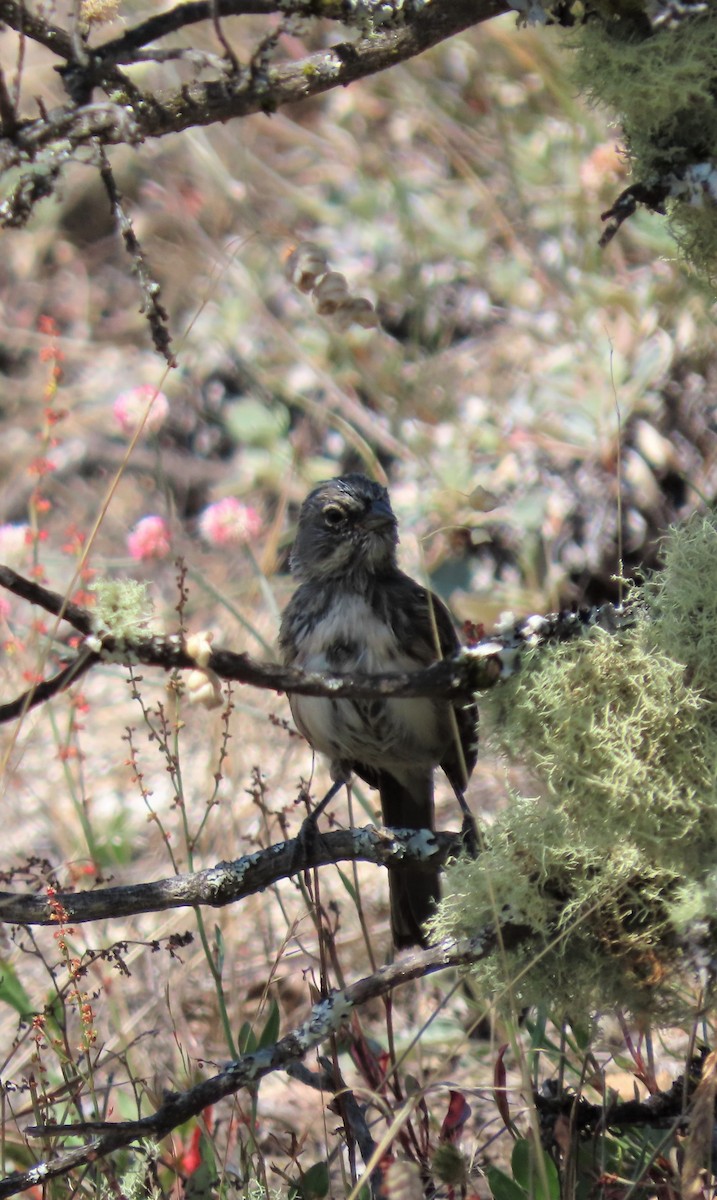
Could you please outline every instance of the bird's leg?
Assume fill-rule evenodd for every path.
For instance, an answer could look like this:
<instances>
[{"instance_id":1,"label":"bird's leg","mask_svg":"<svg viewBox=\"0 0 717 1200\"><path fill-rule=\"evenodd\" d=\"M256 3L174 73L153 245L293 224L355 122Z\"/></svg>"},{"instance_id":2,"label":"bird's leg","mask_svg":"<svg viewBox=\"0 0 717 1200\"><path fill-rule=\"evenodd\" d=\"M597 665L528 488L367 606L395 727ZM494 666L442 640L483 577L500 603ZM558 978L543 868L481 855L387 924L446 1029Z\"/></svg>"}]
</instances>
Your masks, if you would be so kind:
<instances>
[{"instance_id":1,"label":"bird's leg","mask_svg":"<svg viewBox=\"0 0 717 1200\"><path fill-rule=\"evenodd\" d=\"M345 784L345 780L339 779L334 782L320 802L316 806L304 819L295 841L294 861L292 865L295 870L303 870L316 840L318 819L331 801Z\"/></svg>"},{"instance_id":2,"label":"bird's leg","mask_svg":"<svg viewBox=\"0 0 717 1200\"><path fill-rule=\"evenodd\" d=\"M463 793L457 786L453 785L454 792L463 816L461 831L461 837L468 854L473 858L478 858L479 845L478 832L475 819L466 801Z\"/></svg>"}]
</instances>

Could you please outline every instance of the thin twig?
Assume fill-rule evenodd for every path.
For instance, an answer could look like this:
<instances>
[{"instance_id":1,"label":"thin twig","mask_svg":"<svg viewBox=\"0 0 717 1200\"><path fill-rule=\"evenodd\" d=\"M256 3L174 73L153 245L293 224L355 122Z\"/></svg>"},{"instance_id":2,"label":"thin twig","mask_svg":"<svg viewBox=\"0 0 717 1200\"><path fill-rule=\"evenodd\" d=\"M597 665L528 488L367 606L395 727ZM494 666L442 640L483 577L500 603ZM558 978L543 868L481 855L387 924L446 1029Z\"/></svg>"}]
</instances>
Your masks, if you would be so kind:
<instances>
[{"instance_id":1,"label":"thin twig","mask_svg":"<svg viewBox=\"0 0 717 1200\"><path fill-rule=\"evenodd\" d=\"M304 59L272 68L267 78L247 72L184 86L175 92L145 97L141 104L130 103L125 114L135 130L134 140L154 137L281 107L346 85L411 58L470 27L509 10L508 0L452 0L451 4L428 4L407 15L398 27L379 28L357 41L333 45L329 51L322 49ZM96 140L103 146L128 142L127 126L109 118L108 105L62 106L38 121L21 122L13 141L1 147L0 165L14 166L46 145L67 139L73 147ZM148 21L139 35L134 31L93 51L87 69L90 81L96 84L103 64L118 60L123 49L135 50L149 38ZM34 20L26 25L26 34L51 47L70 62L73 58L71 38L63 31ZM198 19L209 19L212 7L206 2L194 10L191 2L155 19L159 21L174 15L181 25L193 10ZM0 0L0 17L15 28L21 28L22 7L13 0ZM230 5L220 4L222 16L230 10ZM337 4L338 12L349 11Z\"/></svg>"},{"instance_id":2,"label":"thin twig","mask_svg":"<svg viewBox=\"0 0 717 1200\"><path fill-rule=\"evenodd\" d=\"M31 12L23 0L0 0L0 20L19 33L44 46L63 58L70 60L73 56L72 40L66 30Z\"/></svg>"},{"instance_id":3,"label":"thin twig","mask_svg":"<svg viewBox=\"0 0 717 1200\"><path fill-rule=\"evenodd\" d=\"M94 665L100 661L98 656L87 650L83 650L80 655L56 674L48 679L36 682L25 692L19 695L15 700L0 706L0 724L20 718L23 714L53 698L70 687Z\"/></svg>"},{"instance_id":4,"label":"thin twig","mask_svg":"<svg viewBox=\"0 0 717 1200\"><path fill-rule=\"evenodd\" d=\"M169 315L161 302L161 288L150 269L144 252L125 209L105 150L99 147L99 166L100 176L107 192L114 217L132 262L132 271L138 281L143 300L141 310L146 316L155 348L165 359L170 367L176 366L176 360L170 349L171 339L168 328Z\"/></svg>"},{"instance_id":5,"label":"thin twig","mask_svg":"<svg viewBox=\"0 0 717 1200\"><path fill-rule=\"evenodd\" d=\"M234 73L238 73L241 68L239 61L223 30L221 22L221 9L219 0L210 0L211 8L211 18L215 34Z\"/></svg>"},{"instance_id":6,"label":"thin twig","mask_svg":"<svg viewBox=\"0 0 717 1200\"><path fill-rule=\"evenodd\" d=\"M188 0L174 8L146 19L116 38L101 45L95 51L97 57L106 62L122 63L130 60L125 56L133 51L190 25L209 20L215 11L221 16L242 15L270 15L281 8L277 0Z\"/></svg>"}]
</instances>

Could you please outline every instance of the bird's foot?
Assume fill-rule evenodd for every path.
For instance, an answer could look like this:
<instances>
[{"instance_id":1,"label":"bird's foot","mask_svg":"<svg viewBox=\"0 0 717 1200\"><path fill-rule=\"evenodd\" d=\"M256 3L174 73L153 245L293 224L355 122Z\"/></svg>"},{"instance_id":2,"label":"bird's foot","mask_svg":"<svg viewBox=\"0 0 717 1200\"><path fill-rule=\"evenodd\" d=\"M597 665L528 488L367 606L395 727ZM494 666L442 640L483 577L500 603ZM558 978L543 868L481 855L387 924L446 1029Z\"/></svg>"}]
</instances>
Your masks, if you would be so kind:
<instances>
[{"instance_id":1,"label":"bird's foot","mask_svg":"<svg viewBox=\"0 0 717 1200\"><path fill-rule=\"evenodd\" d=\"M314 852L318 836L318 820L319 810L317 809L305 817L295 839L291 865L292 874L306 870L314 856Z\"/></svg>"},{"instance_id":2,"label":"bird's foot","mask_svg":"<svg viewBox=\"0 0 717 1200\"><path fill-rule=\"evenodd\" d=\"M474 859L478 857L479 849L479 843L477 825L472 813L465 807L461 829L461 837L464 848L470 857Z\"/></svg>"},{"instance_id":3,"label":"bird's foot","mask_svg":"<svg viewBox=\"0 0 717 1200\"><path fill-rule=\"evenodd\" d=\"M292 874L306 869L311 863L318 836L318 819L333 798L344 784L343 779L334 783L328 792L314 809L304 819L296 839L292 859Z\"/></svg>"},{"instance_id":4,"label":"bird's foot","mask_svg":"<svg viewBox=\"0 0 717 1200\"><path fill-rule=\"evenodd\" d=\"M477 858L479 851L479 838L476 822L463 793L454 783L454 792L463 817L461 829L461 837L464 848L471 858Z\"/></svg>"}]
</instances>

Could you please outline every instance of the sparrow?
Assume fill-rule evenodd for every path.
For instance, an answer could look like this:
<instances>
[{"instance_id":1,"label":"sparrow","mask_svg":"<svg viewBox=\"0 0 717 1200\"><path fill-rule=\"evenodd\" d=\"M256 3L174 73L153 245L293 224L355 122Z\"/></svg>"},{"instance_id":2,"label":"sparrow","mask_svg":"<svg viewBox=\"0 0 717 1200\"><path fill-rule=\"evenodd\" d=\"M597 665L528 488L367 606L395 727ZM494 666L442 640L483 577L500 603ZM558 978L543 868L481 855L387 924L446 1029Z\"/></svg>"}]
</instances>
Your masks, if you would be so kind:
<instances>
[{"instance_id":1,"label":"sparrow","mask_svg":"<svg viewBox=\"0 0 717 1200\"><path fill-rule=\"evenodd\" d=\"M320 483L303 501L289 566L300 583L282 615L279 643L284 663L304 670L367 674L418 670L455 653L460 645L451 616L442 600L400 570L397 564L398 528L386 488L361 474L349 474ZM477 757L477 706L438 698L324 698L292 694L289 699L294 722L311 747L329 760L334 789L355 775L379 792L384 825L396 828L434 831L434 770L441 766L466 814L464 793ZM423 926L440 896L438 868L414 864L389 869L390 919L395 948L427 944Z\"/></svg>"}]
</instances>

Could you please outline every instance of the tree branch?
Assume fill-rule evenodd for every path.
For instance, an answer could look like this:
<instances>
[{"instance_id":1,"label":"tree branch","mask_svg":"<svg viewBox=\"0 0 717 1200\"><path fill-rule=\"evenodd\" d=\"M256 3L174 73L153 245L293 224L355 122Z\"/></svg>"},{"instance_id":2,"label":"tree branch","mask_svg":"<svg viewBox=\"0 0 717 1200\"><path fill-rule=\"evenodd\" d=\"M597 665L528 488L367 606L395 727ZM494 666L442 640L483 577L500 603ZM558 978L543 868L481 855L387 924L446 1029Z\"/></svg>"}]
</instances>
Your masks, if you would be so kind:
<instances>
[{"instance_id":1,"label":"tree branch","mask_svg":"<svg viewBox=\"0 0 717 1200\"><path fill-rule=\"evenodd\" d=\"M0 585L9 591L33 605L37 605L53 615L61 618L83 635L88 636L95 630L91 612L69 600L62 594L51 590L36 582L25 577L6 566L0 564Z\"/></svg>"},{"instance_id":2,"label":"tree branch","mask_svg":"<svg viewBox=\"0 0 717 1200\"><path fill-rule=\"evenodd\" d=\"M395 27L381 28L353 43L341 43L301 60L261 72L246 70L206 82L194 83L166 96L145 96L135 104L128 95L126 104L64 105L38 120L19 121L13 137L0 140L0 167L15 166L58 140L66 139L74 149L95 139L103 146L158 137L199 125L207 125L259 112L272 112L278 108L354 82L413 57L469 27L508 11L508 0L451 0L450 4L427 4ZM84 68L74 61L70 36L35 18L30 26L23 24L24 8L10 0L0 0L0 16L66 58L72 64L74 87ZM131 30L123 38L89 53L86 82L93 86L100 82L106 66L102 54L116 56L148 36L146 27L133 39ZM210 19L214 5L206 3L200 17ZM107 109L120 110L123 120L111 115ZM227 13L227 5L219 4L220 15Z\"/></svg>"},{"instance_id":3,"label":"tree branch","mask_svg":"<svg viewBox=\"0 0 717 1200\"><path fill-rule=\"evenodd\" d=\"M339 1030L355 1009L369 1001L386 996L405 983L445 970L466 967L481 960L494 950L498 941L494 930L489 929L469 940L445 943L400 960L340 990L335 990L314 1006L304 1022L273 1045L240 1057L216 1074L184 1092L171 1094L153 1114L135 1121L115 1122L90 1122L27 1128L27 1136L76 1136L86 1133L97 1133L93 1140L24 1171L13 1173L0 1181L0 1200L55 1178L146 1137L157 1141L210 1106L246 1087L255 1088L260 1079L280 1069L309 1084L304 1072L295 1068L306 1054ZM577 1106L577 1127L583 1130L626 1127L637 1124L653 1126L685 1119L685 1091L682 1079L677 1079L667 1091L640 1101L619 1102L612 1106L595 1105L569 1094L546 1097L535 1093L535 1104L544 1121L562 1114L571 1115ZM520 944L526 931L520 926L504 925L501 930L501 947L508 950ZM373 1143L370 1135L364 1146L364 1156ZM694 1081L690 1078L689 1094L694 1091Z\"/></svg>"},{"instance_id":4,"label":"tree branch","mask_svg":"<svg viewBox=\"0 0 717 1200\"><path fill-rule=\"evenodd\" d=\"M370 827L318 833L310 840L299 837L202 871L174 876L161 880L84 892L58 892L53 895L53 906L61 905L71 922L76 924L185 907L222 907L262 891L280 880L305 870L345 861L364 861L387 867L422 864L428 868L442 865L463 850L462 836L456 833L374 828ZM54 925L57 920L44 896L1 891L0 896L0 922L27 925Z\"/></svg>"},{"instance_id":5,"label":"tree branch","mask_svg":"<svg viewBox=\"0 0 717 1200\"><path fill-rule=\"evenodd\" d=\"M0 0L0 20L15 31L44 46L59 56L69 60L74 56L71 37L64 29L30 12L23 0Z\"/></svg>"},{"instance_id":6,"label":"tree branch","mask_svg":"<svg viewBox=\"0 0 717 1200\"><path fill-rule=\"evenodd\" d=\"M524 650L557 643L582 635L585 629L597 625L612 632L629 627L634 619L633 613L607 604L594 609L526 617L506 630L458 652L456 656L417 671L371 675L303 671L275 664L259 663L248 655L219 649L212 652L207 661L198 662L188 652L182 639L176 635L119 637L98 628L90 612L0 564L0 586L63 619L86 637L75 667L76 674L99 662L152 666L167 671L201 668L210 670L224 680L282 692L334 698L418 697L423 696L467 701L513 673ZM50 680L42 682L0 708L0 724L15 718L68 686L72 679L64 670Z\"/></svg>"},{"instance_id":7,"label":"tree branch","mask_svg":"<svg viewBox=\"0 0 717 1200\"><path fill-rule=\"evenodd\" d=\"M212 20L215 13L221 17L243 15L269 15L280 10L279 0L190 0L167 11L154 15L128 30L124 34L101 45L94 52L95 59L105 63L122 63L132 61L132 52L181 29L200 22Z\"/></svg>"}]
</instances>

